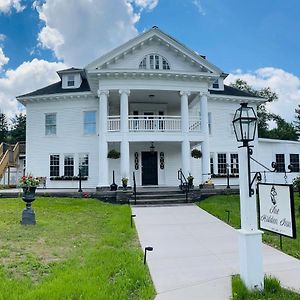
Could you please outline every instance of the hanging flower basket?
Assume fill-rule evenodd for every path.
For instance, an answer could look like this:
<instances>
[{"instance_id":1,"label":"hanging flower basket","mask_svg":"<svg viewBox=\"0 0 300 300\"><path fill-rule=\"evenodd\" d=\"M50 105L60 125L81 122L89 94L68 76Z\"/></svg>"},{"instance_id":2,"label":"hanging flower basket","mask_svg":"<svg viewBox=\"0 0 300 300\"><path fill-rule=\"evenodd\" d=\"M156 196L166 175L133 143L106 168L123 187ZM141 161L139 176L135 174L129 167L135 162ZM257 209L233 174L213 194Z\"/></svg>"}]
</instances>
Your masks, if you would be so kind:
<instances>
[{"instance_id":1,"label":"hanging flower basket","mask_svg":"<svg viewBox=\"0 0 300 300\"><path fill-rule=\"evenodd\" d=\"M114 149L113 149L109 151L107 155L107 158L112 159L119 159L120 157L120 152Z\"/></svg>"},{"instance_id":2,"label":"hanging flower basket","mask_svg":"<svg viewBox=\"0 0 300 300\"><path fill-rule=\"evenodd\" d=\"M191 152L191 156L196 159L200 159L202 156L202 152L201 151L197 149L193 149Z\"/></svg>"}]
</instances>

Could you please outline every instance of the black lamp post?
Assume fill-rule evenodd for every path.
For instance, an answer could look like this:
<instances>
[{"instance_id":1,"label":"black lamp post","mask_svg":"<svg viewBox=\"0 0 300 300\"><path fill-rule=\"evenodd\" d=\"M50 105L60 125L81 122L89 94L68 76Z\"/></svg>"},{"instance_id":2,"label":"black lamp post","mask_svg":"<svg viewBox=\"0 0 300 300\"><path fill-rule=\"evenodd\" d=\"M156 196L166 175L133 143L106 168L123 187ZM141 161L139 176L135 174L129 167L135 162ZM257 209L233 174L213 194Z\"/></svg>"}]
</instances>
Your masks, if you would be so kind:
<instances>
[{"instance_id":1,"label":"black lamp post","mask_svg":"<svg viewBox=\"0 0 300 300\"><path fill-rule=\"evenodd\" d=\"M78 192L82 192L82 168L80 165L79 170L79 187Z\"/></svg>"},{"instance_id":2,"label":"black lamp post","mask_svg":"<svg viewBox=\"0 0 300 300\"><path fill-rule=\"evenodd\" d=\"M250 159L251 154L252 156L252 150L249 145L249 142L253 141L255 138L257 123L257 118L253 108L252 107L248 107L247 103L241 103L241 107L236 110L233 121L232 121L237 141L243 143L243 147L247 147L248 172L249 198L254 194L254 192L251 186L256 178L261 175L257 173L251 182Z\"/></svg>"}]
</instances>

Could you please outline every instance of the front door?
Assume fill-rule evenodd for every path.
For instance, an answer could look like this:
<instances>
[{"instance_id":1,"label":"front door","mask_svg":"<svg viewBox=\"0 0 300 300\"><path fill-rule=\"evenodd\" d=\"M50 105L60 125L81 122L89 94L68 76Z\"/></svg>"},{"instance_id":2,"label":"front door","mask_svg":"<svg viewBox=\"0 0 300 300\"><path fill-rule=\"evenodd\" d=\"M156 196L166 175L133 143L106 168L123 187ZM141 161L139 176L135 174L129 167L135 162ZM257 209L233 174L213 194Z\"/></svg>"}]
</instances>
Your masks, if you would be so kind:
<instances>
[{"instance_id":1,"label":"front door","mask_svg":"<svg viewBox=\"0 0 300 300\"><path fill-rule=\"evenodd\" d=\"M142 185L158 185L158 177L157 158L157 152L142 152Z\"/></svg>"}]
</instances>

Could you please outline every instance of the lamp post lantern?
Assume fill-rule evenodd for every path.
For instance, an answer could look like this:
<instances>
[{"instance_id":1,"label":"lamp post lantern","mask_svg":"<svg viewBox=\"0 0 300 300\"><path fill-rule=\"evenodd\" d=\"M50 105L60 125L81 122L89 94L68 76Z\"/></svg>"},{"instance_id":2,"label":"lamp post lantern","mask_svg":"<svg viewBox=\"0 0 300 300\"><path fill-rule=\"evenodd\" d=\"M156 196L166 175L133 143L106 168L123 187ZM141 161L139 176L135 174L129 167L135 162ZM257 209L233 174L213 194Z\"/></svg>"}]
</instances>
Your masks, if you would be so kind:
<instances>
[{"instance_id":1,"label":"lamp post lantern","mask_svg":"<svg viewBox=\"0 0 300 300\"><path fill-rule=\"evenodd\" d=\"M238 156L239 154L240 172L239 176L240 192L241 228L239 231L239 245L240 267L240 274L243 281L249 289L263 289L263 281L264 279L262 257L262 231L258 230L257 221L257 209L255 189L252 188L252 184L254 183L255 177L251 181L250 158L253 146L249 146L249 142L254 141L256 135L257 119L256 115L252 107L248 107L247 103L242 103L240 108L236 110L233 121L233 126L237 141L244 143L239 147Z\"/></svg>"}]
</instances>

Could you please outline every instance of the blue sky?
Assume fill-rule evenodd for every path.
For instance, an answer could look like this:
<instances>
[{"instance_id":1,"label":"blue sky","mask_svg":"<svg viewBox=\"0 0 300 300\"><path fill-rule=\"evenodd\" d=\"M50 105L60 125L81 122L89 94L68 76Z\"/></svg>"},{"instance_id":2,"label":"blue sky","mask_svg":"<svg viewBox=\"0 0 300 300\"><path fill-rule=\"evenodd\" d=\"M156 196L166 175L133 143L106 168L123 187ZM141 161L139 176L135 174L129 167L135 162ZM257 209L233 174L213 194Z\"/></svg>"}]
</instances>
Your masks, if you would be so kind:
<instances>
[{"instance_id":1,"label":"blue sky","mask_svg":"<svg viewBox=\"0 0 300 300\"><path fill-rule=\"evenodd\" d=\"M57 80L55 70L67 66L82 67L105 52L155 25L200 54L206 55L208 60L230 74L228 82L241 77L257 88L269 86L280 94L280 100L276 104L269 106L270 110L281 115L291 121L293 117L293 110L300 102L300 61L298 57L300 50L299 30L300 26L300 0L253 0L249 1L231 0L85 0L46 0L42 1L0 0L0 108L11 113L21 108L14 101L15 96L32 90Z\"/></svg>"}]
</instances>

